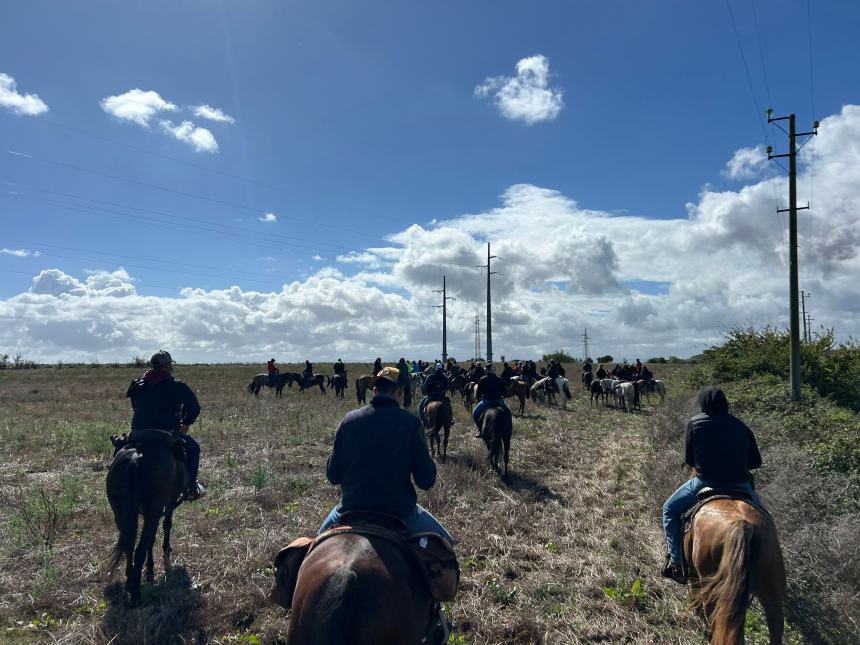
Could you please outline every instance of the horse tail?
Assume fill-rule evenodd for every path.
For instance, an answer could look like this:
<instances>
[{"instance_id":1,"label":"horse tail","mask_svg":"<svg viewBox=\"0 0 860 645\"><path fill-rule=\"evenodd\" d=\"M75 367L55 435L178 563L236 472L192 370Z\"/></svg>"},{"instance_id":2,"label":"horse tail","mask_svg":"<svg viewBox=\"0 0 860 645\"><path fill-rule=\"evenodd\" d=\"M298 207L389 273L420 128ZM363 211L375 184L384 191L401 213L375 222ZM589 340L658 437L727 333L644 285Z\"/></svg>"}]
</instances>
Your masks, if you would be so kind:
<instances>
[{"instance_id":1,"label":"horse tail","mask_svg":"<svg viewBox=\"0 0 860 645\"><path fill-rule=\"evenodd\" d=\"M247 390L249 393L253 393L255 385L255 382L252 378L252 380L247 386Z\"/></svg>"},{"instance_id":2,"label":"horse tail","mask_svg":"<svg viewBox=\"0 0 860 645\"><path fill-rule=\"evenodd\" d=\"M354 570L346 566L342 566L332 572L325 585L320 598L320 606L325 607L326 620L322 621L318 643L333 644L342 643L345 634L355 634L360 615L358 609L360 603L359 584L358 576Z\"/></svg>"},{"instance_id":3,"label":"horse tail","mask_svg":"<svg viewBox=\"0 0 860 645\"><path fill-rule=\"evenodd\" d=\"M717 572L706 580L694 595L694 602L702 606L713 630L713 644L729 644L741 642L744 631L745 613L749 604L751 585L749 562L750 556L750 547L754 529L747 521L733 522L728 531L728 535L723 547L722 557Z\"/></svg>"},{"instance_id":4,"label":"horse tail","mask_svg":"<svg viewBox=\"0 0 860 645\"><path fill-rule=\"evenodd\" d=\"M115 513L115 522L119 533L117 541L113 549L109 562L109 571L113 572L124 557L130 557L133 551L137 537L138 521L139 491L138 481L139 473L139 459L129 459L126 463L120 479L121 489L120 507Z\"/></svg>"},{"instance_id":5,"label":"horse tail","mask_svg":"<svg viewBox=\"0 0 860 645\"><path fill-rule=\"evenodd\" d=\"M357 401L359 403L361 403L360 380L360 377L355 379L355 389Z\"/></svg>"}]
</instances>

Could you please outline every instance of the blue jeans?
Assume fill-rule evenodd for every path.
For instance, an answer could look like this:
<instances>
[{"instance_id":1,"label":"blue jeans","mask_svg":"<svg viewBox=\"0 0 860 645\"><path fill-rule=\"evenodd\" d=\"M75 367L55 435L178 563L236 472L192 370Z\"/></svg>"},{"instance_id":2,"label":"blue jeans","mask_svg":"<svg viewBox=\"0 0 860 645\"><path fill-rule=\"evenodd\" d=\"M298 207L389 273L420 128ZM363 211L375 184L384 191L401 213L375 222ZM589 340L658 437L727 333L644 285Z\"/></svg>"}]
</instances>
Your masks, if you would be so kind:
<instances>
[{"instance_id":1,"label":"blue jeans","mask_svg":"<svg viewBox=\"0 0 860 645\"><path fill-rule=\"evenodd\" d=\"M669 553L672 563L681 564L683 560L683 539L681 522L680 518L684 512L695 505L697 492L707 486L717 487L716 485L707 483L696 477L684 482L666 501L663 506L663 524ZM749 493L757 506L761 506L761 500L758 494L748 482L719 485L719 487L738 489Z\"/></svg>"},{"instance_id":2,"label":"blue jeans","mask_svg":"<svg viewBox=\"0 0 860 645\"><path fill-rule=\"evenodd\" d=\"M494 406L503 408L508 411L506 403L503 399L493 400L488 400L484 399L477 403L472 413L473 419L478 429L481 429L481 416L487 407Z\"/></svg>"},{"instance_id":3,"label":"blue jeans","mask_svg":"<svg viewBox=\"0 0 860 645\"><path fill-rule=\"evenodd\" d=\"M196 441L188 432L182 435L185 444L186 460L186 464L188 471L188 480L189 486L196 483L199 469L200 453L200 446Z\"/></svg>"},{"instance_id":4,"label":"blue jeans","mask_svg":"<svg viewBox=\"0 0 860 645\"><path fill-rule=\"evenodd\" d=\"M453 546L456 543L454 539L431 513L417 503L413 512L407 518L400 518L405 522L407 530L411 534L429 532L439 534ZM318 530L318 534L338 524L341 517L341 513L338 505L333 508Z\"/></svg>"}]
</instances>

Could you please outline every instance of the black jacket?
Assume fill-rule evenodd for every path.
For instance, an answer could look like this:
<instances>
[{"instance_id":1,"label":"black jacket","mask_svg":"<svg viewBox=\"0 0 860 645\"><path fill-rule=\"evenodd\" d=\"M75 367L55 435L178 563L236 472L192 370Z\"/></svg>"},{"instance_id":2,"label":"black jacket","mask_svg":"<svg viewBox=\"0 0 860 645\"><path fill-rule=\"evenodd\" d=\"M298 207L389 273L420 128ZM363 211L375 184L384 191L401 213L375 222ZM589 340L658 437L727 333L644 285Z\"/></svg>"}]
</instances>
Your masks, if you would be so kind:
<instances>
[{"instance_id":1,"label":"black jacket","mask_svg":"<svg viewBox=\"0 0 860 645\"><path fill-rule=\"evenodd\" d=\"M503 399L506 391L507 384L498 376L494 374L486 374L478 383L476 397L477 401L486 400L490 401Z\"/></svg>"},{"instance_id":2,"label":"black jacket","mask_svg":"<svg viewBox=\"0 0 860 645\"><path fill-rule=\"evenodd\" d=\"M685 461L687 465L695 467L699 478L709 483L718 484L727 484L745 482L749 480L749 470L760 467L763 462L753 433L743 422L729 413L727 400L722 390L709 385L699 394L699 403L703 413L691 418L687 426L685 437Z\"/></svg>"},{"instance_id":3,"label":"black jacket","mask_svg":"<svg viewBox=\"0 0 860 645\"><path fill-rule=\"evenodd\" d=\"M547 376L553 379L560 375L559 368L559 364L551 364L547 371Z\"/></svg>"},{"instance_id":4,"label":"black jacket","mask_svg":"<svg viewBox=\"0 0 860 645\"><path fill-rule=\"evenodd\" d=\"M133 409L132 430L158 429L175 431L183 424L190 425L197 419L201 409L199 402L193 391L183 382L170 376L156 384L144 382L144 379L134 379L128 388L126 396L130 399Z\"/></svg>"},{"instance_id":5,"label":"black jacket","mask_svg":"<svg viewBox=\"0 0 860 645\"><path fill-rule=\"evenodd\" d=\"M501 378L506 381L510 380L514 375L513 369L509 366L505 366L501 374Z\"/></svg>"},{"instance_id":6,"label":"black jacket","mask_svg":"<svg viewBox=\"0 0 860 645\"><path fill-rule=\"evenodd\" d=\"M336 374L343 374L346 372L346 368L344 363L340 362L337 362L333 364L333 373Z\"/></svg>"},{"instance_id":7,"label":"black jacket","mask_svg":"<svg viewBox=\"0 0 860 645\"><path fill-rule=\"evenodd\" d=\"M349 413L343 418L337 430L331 455L328 459L326 471L328 480L333 484L341 486L342 498L339 507L341 511L370 510L384 512L406 519L414 510L417 498L412 482L426 491L434 485L436 477L436 466L429 454L427 444L423 437L419 420L412 414L400 408L395 400L385 397L374 397L371 404Z\"/></svg>"},{"instance_id":8,"label":"black jacket","mask_svg":"<svg viewBox=\"0 0 860 645\"><path fill-rule=\"evenodd\" d=\"M443 394L449 387L449 380L441 370L434 370L434 373L427 377L424 383L423 387L425 394L429 395L436 394Z\"/></svg>"}]
</instances>

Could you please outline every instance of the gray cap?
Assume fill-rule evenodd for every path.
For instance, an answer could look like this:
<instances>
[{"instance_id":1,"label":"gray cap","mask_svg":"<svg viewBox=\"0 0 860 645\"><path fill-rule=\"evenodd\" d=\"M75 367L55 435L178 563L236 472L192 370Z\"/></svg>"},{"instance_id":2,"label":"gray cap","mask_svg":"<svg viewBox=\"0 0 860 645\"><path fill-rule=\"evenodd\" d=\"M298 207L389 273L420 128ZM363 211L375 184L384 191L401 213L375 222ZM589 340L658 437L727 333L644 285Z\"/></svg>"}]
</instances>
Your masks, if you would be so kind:
<instances>
[{"instance_id":1,"label":"gray cap","mask_svg":"<svg viewBox=\"0 0 860 645\"><path fill-rule=\"evenodd\" d=\"M153 368L157 368L170 365L173 363L172 357L168 352L163 350L160 350L151 357L150 363Z\"/></svg>"}]
</instances>

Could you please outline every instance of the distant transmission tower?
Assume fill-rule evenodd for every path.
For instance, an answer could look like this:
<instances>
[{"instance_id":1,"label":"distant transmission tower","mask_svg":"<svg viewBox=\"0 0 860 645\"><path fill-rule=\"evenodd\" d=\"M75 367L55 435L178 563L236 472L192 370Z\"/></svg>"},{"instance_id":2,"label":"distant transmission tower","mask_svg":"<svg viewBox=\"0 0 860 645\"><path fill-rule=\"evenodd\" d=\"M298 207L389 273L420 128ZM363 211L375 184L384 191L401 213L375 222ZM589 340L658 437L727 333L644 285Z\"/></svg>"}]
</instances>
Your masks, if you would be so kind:
<instances>
[{"instance_id":1,"label":"distant transmission tower","mask_svg":"<svg viewBox=\"0 0 860 645\"><path fill-rule=\"evenodd\" d=\"M583 342L582 340L583 346L583 362L587 360L590 356L589 343L589 338L587 332L587 328L584 328L584 333L582 336Z\"/></svg>"}]
</instances>

